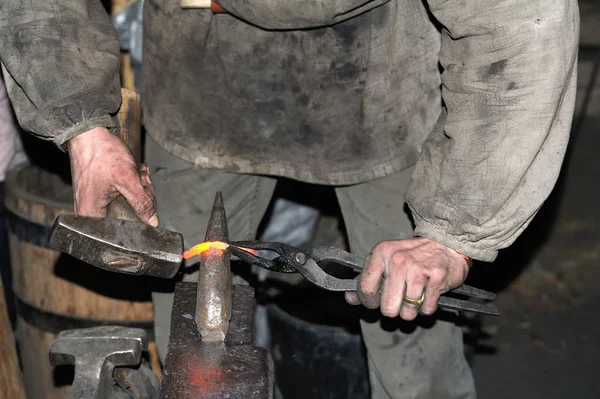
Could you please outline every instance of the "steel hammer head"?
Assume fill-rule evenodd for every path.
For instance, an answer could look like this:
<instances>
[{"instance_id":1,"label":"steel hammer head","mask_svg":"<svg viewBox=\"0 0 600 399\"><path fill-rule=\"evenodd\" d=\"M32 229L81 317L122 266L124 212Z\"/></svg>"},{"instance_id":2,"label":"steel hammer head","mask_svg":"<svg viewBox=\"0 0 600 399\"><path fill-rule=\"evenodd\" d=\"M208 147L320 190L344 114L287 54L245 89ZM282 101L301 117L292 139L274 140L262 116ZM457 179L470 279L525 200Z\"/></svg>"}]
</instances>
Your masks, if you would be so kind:
<instances>
[{"instance_id":1,"label":"steel hammer head","mask_svg":"<svg viewBox=\"0 0 600 399\"><path fill-rule=\"evenodd\" d=\"M54 223L50 236L49 243L54 248L92 265L111 271L128 274L143 275L149 275L164 278L171 278L176 274L181 265L184 244L182 235L168 230L153 227L141 222L102 218L87 217L71 215L59 215Z\"/></svg>"},{"instance_id":2,"label":"steel hammer head","mask_svg":"<svg viewBox=\"0 0 600 399\"><path fill-rule=\"evenodd\" d=\"M142 352L148 348L148 340L145 330L113 326L104 326L85 329L69 330L61 332L50 348L50 361L53 366L62 365L75 365L75 378L67 398L107 398L112 388L112 376L114 368L120 366L135 366L140 364Z\"/></svg>"}]
</instances>

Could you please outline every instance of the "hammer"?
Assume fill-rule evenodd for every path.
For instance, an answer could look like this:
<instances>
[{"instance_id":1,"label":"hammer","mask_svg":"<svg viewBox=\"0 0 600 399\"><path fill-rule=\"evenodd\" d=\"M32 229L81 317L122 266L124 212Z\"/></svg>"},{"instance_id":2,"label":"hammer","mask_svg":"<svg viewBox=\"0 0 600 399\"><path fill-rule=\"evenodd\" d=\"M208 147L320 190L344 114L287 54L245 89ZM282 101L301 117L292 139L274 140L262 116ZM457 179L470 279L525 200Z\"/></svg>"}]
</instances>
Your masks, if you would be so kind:
<instances>
[{"instance_id":1,"label":"hammer","mask_svg":"<svg viewBox=\"0 0 600 399\"><path fill-rule=\"evenodd\" d=\"M129 274L143 274L166 278L172 278L179 269L182 261L183 245L183 238L181 234L163 229L155 228L140 222L124 198L120 196L109 205L108 218L97 218L69 215L59 215L55 222L50 235L49 242L52 247L95 266L106 270ZM118 135L129 147L138 167L141 159L141 111L139 94L126 89L121 89L122 103L117 117L119 125Z\"/></svg>"},{"instance_id":2,"label":"hammer","mask_svg":"<svg viewBox=\"0 0 600 399\"><path fill-rule=\"evenodd\" d=\"M138 393L143 392L143 397L156 397L159 389L159 383L157 377L143 368L150 368L142 362L142 352L148 349L148 339L144 330L114 326L102 326L85 329L69 330L61 332L51 346L49 351L50 361L53 366L64 365L75 365L75 378L66 399L106 399L119 397L117 385L121 386L119 374L113 379L113 373L116 367L133 366L129 373L129 380L136 380L138 386L122 387Z\"/></svg>"}]
</instances>

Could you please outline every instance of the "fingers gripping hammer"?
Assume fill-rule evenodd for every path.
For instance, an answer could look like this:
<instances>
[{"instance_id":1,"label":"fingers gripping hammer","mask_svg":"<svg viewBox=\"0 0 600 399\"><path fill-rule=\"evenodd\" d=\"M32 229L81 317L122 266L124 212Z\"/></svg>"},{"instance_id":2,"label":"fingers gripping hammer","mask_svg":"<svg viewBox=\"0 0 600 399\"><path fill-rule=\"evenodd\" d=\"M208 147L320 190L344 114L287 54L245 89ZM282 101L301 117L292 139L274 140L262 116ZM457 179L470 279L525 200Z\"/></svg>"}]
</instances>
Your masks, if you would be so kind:
<instances>
[{"instance_id":1,"label":"fingers gripping hammer","mask_svg":"<svg viewBox=\"0 0 600 399\"><path fill-rule=\"evenodd\" d=\"M116 133L128 146L139 169L141 160L141 107L139 93L121 88L122 102L117 118L119 127ZM120 196L109 205L108 216L110 218L137 221L137 217L123 196Z\"/></svg>"},{"instance_id":2,"label":"fingers gripping hammer","mask_svg":"<svg viewBox=\"0 0 600 399\"><path fill-rule=\"evenodd\" d=\"M120 196L109 205L108 218L97 218L69 215L60 215L56 220L51 232L49 242L52 247L97 267L116 272L139 275L143 274L164 278L171 278L178 272L182 261L183 239L181 234L163 229L155 228L140 222L124 198ZM138 167L141 159L141 111L139 94L122 88L122 103L118 116L119 127L118 135L129 147Z\"/></svg>"}]
</instances>

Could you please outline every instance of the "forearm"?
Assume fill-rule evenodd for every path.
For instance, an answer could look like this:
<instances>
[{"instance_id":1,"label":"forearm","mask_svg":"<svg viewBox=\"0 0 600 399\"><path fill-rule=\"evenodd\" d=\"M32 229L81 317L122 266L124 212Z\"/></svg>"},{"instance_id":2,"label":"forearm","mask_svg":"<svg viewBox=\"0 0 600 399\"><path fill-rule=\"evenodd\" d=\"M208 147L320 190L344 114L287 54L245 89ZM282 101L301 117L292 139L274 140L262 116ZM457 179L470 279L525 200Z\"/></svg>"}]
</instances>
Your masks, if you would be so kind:
<instances>
[{"instance_id":1,"label":"forearm","mask_svg":"<svg viewBox=\"0 0 600 399\"><path fill-rule=\"evenodd\" d=\"M18 121L25 130L60 145L78 134L97 126L112 128L116 125L110 115L117 111L121 101L119 75L119 45L109 17L98 0L31 0L27 2L10 2L0 8L0 58L2 62L7 87Z\"/></svg>"},{"instance_id":2,"label":"forearm","mask_svg":"<svg viewBox=\"0 0 600 399\"><path fill-rule=\"evenodd\" d=\"M575 98L576 70L579 23L577 5L574 0L558 0L551 2L511 0L499 2L462 1L460 6L453 1L437 1L430 1L432 12L445 27L440 58L444 71L442 78L445 111L436 128L425 143L407 197L417 225L416 233L484 261L494 261L498 250L510 246L529 223L550 193L558 177L568 141Z\"/></svg>"},{"instance_id":3,"label":"forearm","mask_svg":"<svg viewBox=\"0 0 600 399\"><path fill-rule=\"evenodd\" d=\"M353 17L389 1L390 0L307 0L300 2L285 0L259 0L255 1L245 0L217 0L216 2L229 12L253 24L265 29L299 29L331 25Z\"/></svg>"}]
</instances>

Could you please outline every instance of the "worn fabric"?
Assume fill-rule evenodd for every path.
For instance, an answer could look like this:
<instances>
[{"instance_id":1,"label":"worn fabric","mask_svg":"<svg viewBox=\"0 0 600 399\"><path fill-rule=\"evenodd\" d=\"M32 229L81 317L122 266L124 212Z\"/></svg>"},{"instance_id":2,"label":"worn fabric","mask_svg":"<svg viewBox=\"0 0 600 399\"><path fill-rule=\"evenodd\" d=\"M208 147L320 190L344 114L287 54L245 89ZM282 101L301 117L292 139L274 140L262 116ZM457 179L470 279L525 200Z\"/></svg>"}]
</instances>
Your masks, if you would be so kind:
<instances>
[{"instance_id":1,"label":"worn fabric","mask_svg":"<svg viewBox=\"0 0 600 399\"><path fill-rule=\"evenodd\" d=\"M232 13L214 15L208 10L181 10L177 1L149 0L145 2L143 88L144 122L155 139L168 151L198 166L242 173L277 175L322 184L352 184L390 175L419 162L407 198L417 225L416 232L480 260L493 261L499 249L509 246L532 219L556 181L567 145L574 101L579 22L576 0L430 0L426 2L407 0L307 0L300 5L285 0L223 0L219 2ZM113 28L96 0L7 0L0 9L0 58L8 73L8 88L22 126L59 144L94 125L112 125L109 114L118 108L117 42Z\"/></svg>"},{"instance_id":2,"label":"worn fabric","mask_svg":"<svg viewBox=\"0 0 600 399\"><path fill-rule=\"evenodd\" d=\"M474 381L463 352L461 329L452 323L427 317L424 325L381 317L377 310L372 312L375 320L361 321L362 332L368 354L369 368L373 399L475 399ZM147 160L150 166L158 203L163 204L158 211L162 226L182 232L187 246L203 240L215 193L222 190L224 196L230 239L253 239L275 188L276 180L267 177L227 173L220 170L198 168L167 152L150 139L146 146ZM377 242L387 239L400 239L412 236L412 224L397 198L404 196L413 170L409 169L388 177L361 184L335 188L348 232L351 251L364 257ZM173 293L153 293L155 313L155 334L160 357L165 360L170 324ZM196 281L197 272L185 275L184 280Z\"/></svg>"},{"instance_id":3,"label":"worn fabric","mask_svg":"<svg viewBox=\"0 0 600 399\"><path fill-rule=\"evenodd\" d=\"M51 140L60 145L78 134L99 126L113 128L117 125L111 115L117 112L120 105L119 52L117 36L112 28L110 19L99 0L3 0L0 9L0 57L8 90L20 125L40 138Z\"/></svg>"},{"instance_id":4,"label":"worn fabric","mask_svg":"<svg viewBox=\"0 0 600 399\"><path fill-rule=\"evenodd\" d=\"M446 27L442 34L440 61L445 70L442 79L443 96L446 107L436 127L425 143L407 197L417 225L416 234L424 236L484 261L493 261L499 249L509 247L526 227L551 191L557 179L568 142L575 101L579 20L576 1L493 1L465 0L459 13L452 1L430 2L432 12Z\"/></svg>"},{"instance_id":5,"label":"worn fabric","mask_svg":"<svg viewBox=\"0 0 600 399\"><path fill-rule=\"evenodd\" d=\"M147 0L145 12L143 82L145 122L157 141L169 151L199 166L222 168L230 171L284 176L308 182L331 184L350 184L388 175L412 165L416 162L420 145L435 124L441 109L438 66L439 36L422 3L408 0L369 2L369 11L334 26L297 30L327 24L326 19L315 19L319 7L326 7L328 15L339 11L341 6L354 8L356 1L308 2L299 7L292 1L288 6L301 10L311 10L312 15L296 15L285 8L269 10L285 3L281 1L243 2L220 2L244 19L246 12L252 13L248 24L229 14L214 15L205 10L182 10L176 2ZM260 27L294 30L265 30Z\"/></svg>"}]
</instances>

